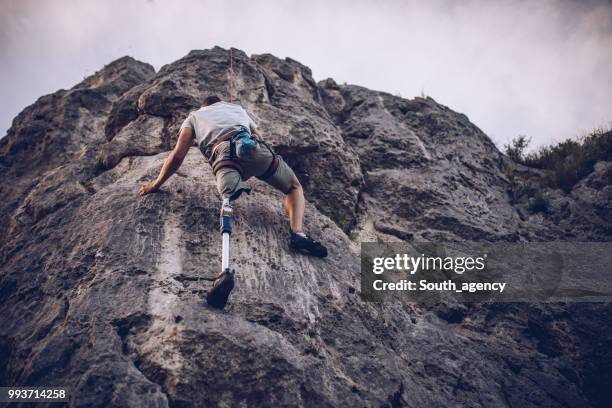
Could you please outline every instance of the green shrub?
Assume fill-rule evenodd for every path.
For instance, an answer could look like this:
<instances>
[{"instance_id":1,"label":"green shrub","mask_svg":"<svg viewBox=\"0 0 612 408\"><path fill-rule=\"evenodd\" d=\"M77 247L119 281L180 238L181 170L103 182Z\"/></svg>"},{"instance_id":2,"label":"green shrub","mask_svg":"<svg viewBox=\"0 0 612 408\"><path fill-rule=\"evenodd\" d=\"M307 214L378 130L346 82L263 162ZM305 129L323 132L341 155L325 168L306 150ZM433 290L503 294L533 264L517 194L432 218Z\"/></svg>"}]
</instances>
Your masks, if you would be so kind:
<instances>
[{"instance_id":1,"label":"green shrub","mask_svg":"<svg viewBox=\"0 0 612 408\"><path fill-rule=\"evenodd\" d=\"M592 172L594 165L597 161L604 160L608 161L612 160L612 129L595 129L594 131L578 140L566 140L555 145L542 147L538 151L524 155L525 150L531 140L521 135L505 146L506 154L515 161L529 166L552 171L552 177L548 181L549 187L559 188L567 192L571 191L572 187L581 179Z\"/></svg>"},{"instance_id":2,"label":"green shrub","mask_svg":"<svg viewBox=\"0 0 612 408\"><path fill-rule=\"evenodd\" d=\"M508 156L513 160L520 163L523 161L525 151L531 141L531 138L528 138L524 135L519 135L518 137L513 139L509 144L504 145L504 153Z\"/></svg>"},{"instance_id":3,"label":"green shrub","mask_svg":"<svg viewBox=\"0 0 612 408\"><path fill-rule=\"evenodd\" d=\"M550 185L562 189L568 193L576 183L584 177L592 172L596 162L602 160L612 160L612 130L597 129L590 134L577 141L567 140L556 145L542 148L536 152L527 155L523 162L527 165L552 171L553 174Z\"/></svg>"}]
</instances>

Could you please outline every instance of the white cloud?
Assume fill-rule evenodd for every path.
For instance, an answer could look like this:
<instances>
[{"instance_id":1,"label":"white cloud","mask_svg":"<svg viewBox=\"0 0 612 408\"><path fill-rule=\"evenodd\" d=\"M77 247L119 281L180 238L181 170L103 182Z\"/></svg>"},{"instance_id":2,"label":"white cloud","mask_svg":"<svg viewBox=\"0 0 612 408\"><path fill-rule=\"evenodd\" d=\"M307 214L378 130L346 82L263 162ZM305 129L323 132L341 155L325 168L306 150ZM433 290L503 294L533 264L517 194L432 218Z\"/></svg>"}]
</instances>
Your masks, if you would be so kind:
<instances>
[{"instance_id":1,"label":"white cloud","mask_svg":"<svg viewBox=\"0 0 612 408\"><path fill-rule=\"evenodd\" d=\"M578 135L594 127L608 124L612 117L612 8L607 2L531 1L335 1L165 1L133 1L113 0L101 2L16 0L3 2L0 14L0 83L3 95L0 107L0 134L4 134L14 116L41 95L72 86L110 61L127 54L158 67L179 58L192 49L210 48L215 45L240 48L250 54L269 52L281 57L289 56L311 67L316 80L328 77L408 97L425 93L453 109L467 114L471 120L500 144L519 134L530 135L537 146Z\"/></svg>"}]
</instances>

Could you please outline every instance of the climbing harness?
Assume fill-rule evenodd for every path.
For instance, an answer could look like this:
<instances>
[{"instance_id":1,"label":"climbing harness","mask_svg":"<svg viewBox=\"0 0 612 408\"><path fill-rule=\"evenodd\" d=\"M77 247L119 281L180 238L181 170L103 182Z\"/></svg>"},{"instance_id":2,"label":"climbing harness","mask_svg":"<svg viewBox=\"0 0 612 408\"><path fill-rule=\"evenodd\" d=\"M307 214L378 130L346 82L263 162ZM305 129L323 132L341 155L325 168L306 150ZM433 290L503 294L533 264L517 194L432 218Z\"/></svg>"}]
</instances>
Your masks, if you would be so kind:
<instances>
[{"instance_id":1,"label":"climbing harness","mask_svg":"<svg viewBox=\"0 0 612 408\"><path fill-rule=\"evenodd\" d=\"M243 170L239 163L235 160L237 155L236 146L236 142L240 140L239 155L246 155L256 148L256 144L260 143L266 147L270 152L272 156L272 161L264 173L256 177L264 181L271 177L276 171L280 164L280 156L272 149L270 145L263 141L254 139L244 127L242 130L231 132L221 136L212 144L204 150L204 155L209 164L212 168L214 174L216 175L217 171L225 167L231 167L237 170L242 178ZM221 143L230 141L229 152L229 156L227 159L216 161L216 149Z\"/></svg>"},{"instance_id":2,"label":"climbing harness","mask_svg":"<svg viewBox=\"0 0 612 408\"><path fill-rule=\"evenodd\" d=\"M218 170L224 167L231 167L237 170L242 178L243 172L241 165L236 160L236 136L243 132L248 132L245 127L239 130L235 130L219 136L213 143L205 148L203 152L205 157L212 169L215 176ZM229 142L229 157L223 160L216 161L216 149L224 142Z\"/></svg>"}]
</instances>

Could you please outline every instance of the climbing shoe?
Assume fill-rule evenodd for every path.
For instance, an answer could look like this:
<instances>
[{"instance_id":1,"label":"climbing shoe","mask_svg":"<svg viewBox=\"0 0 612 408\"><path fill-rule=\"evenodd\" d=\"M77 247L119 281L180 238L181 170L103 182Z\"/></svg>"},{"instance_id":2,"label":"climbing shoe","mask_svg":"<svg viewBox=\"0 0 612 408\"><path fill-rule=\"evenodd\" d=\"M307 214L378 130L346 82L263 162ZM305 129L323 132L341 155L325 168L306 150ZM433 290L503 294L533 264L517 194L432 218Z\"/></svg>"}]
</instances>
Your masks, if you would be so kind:
<instances>
[{"instance_id":1,"label":"climbing shoe","mask_svg":"<svg viewBox=\"0 0 612 408\"><path fill-rule=\"evenodd\" d=\"M327 257L327 248L319 242L313 239L305 234L301 234L290 231L290 239L289 246L292 250L306 254L318 257Z\"/></svg>"},{"instance_id":2,"label":"climbing shoe","mask_svg":"<svg viewBox=\"0 0 612 408\"><path fill-rule=\"evenodd\" d=\"M227 303L230 293L234 287L234 271L227 269L216 278L213 284L213 287L207 296L207 303L214 308L223 309Z\"/></svg>"}]
</instances>

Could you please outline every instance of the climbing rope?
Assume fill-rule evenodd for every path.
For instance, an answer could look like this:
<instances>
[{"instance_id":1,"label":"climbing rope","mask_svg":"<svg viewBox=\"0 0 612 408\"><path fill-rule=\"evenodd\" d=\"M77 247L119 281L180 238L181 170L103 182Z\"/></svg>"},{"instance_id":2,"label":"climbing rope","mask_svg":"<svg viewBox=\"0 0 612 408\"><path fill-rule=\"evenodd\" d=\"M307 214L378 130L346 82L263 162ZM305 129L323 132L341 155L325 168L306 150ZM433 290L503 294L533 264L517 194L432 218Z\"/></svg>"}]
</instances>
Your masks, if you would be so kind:
<instances>
[{"instance_id":1,"label":"climbing rope","mask_svg":"<svg viewBox=\"0 0 612 408\"><path fill-rule=\"evenodd\" d=\"M227 90L228 98L229 102L233 102L233 82L234 78L233 59L233 48L230 48L229 53L229 64L228 73Z\"/></svg>"}]
</instances>

